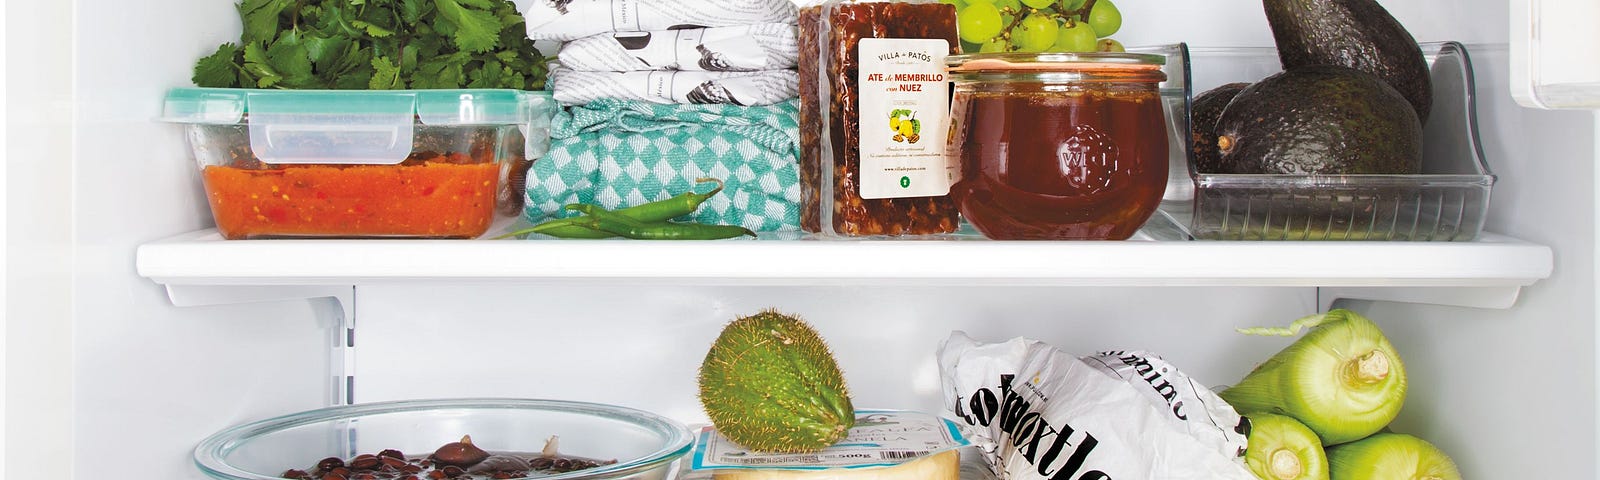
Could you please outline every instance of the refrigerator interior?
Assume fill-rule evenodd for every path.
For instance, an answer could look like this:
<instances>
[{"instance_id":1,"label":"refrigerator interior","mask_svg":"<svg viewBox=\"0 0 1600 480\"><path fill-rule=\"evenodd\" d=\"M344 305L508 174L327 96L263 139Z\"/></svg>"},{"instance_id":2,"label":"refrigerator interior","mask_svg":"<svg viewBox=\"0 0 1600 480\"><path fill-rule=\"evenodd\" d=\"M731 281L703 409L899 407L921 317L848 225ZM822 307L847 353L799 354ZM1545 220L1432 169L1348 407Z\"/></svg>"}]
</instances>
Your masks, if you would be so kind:
<instances>
[{"instance_id":1,"label":"refrigerator interior","mask_svg":"<svg viewBox=\"0 0 1600 480\"><path fill-rule=\"evenodd\" d=\"M135 249L150 242L209 227L210 217L179 130L157 121L165 89L188 84L192 61L239 34L232 1L84 1L7 4L7 217L6 474L15 478L47 475L67 465L85 479L114 464L135 470L135 478L204 478L191 464L191 448L206 435L239 423L328 405L346 395L358 402L411 398L502 396L596 401L643 408L689 423L705 421L694 395L694 369L723 322L770 306L801 315L818 327L839 357L858 406L942 411L944 405L932 353L953 329L991 342L1024 335L1082 353L1108 349L1143 349L1158 353L1209 385L1233 382L1288 341L1239 336L1233 327L1282 324L1319 308L1317 285L1184 286L964 285L958 282L774 285L641 279L625 282L498 281L492 282L399 281L359 286L345 305L326 299L295 299L190 307L174 307L162 286L135 273ZM1514 308L1489 309L1374 301L1343 303L1377 320L1403 355L1412 381L1409 399L1394 428L1427 438L1452 455L1469 478L1596 478L1596 162L1600 160L1600 122L1592 112L1531 110L1516 105L1509 94L1506 5L1495 0L1382 1L1420 41L1456 40L1467 44L1476 66L1478 113L1487 158L1498 176L1487 230L1552 248L1556 267L1550 277L1522 289ZM1270 35L1257 0L1190 2L1124 0L1124 44L1187 42L1193 46L1270 46ZM340 348L346 312L354 312L354 347ZM37 75L19 75L17 61L39 61ZM350 391L340 391L340 373L354 376Z\"/></svg>"}]
</instances>

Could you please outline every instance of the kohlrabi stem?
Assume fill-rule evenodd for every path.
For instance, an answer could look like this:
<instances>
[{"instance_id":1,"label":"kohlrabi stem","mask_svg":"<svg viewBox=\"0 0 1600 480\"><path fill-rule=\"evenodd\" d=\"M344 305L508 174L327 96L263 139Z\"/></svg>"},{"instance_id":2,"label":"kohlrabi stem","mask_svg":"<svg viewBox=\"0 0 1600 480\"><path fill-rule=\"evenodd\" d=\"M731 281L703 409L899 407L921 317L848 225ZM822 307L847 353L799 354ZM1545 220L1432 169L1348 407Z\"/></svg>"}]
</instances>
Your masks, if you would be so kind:
<instances>
[{"instance_id":1,"label":"kohlrabi stem","mask_svg":"<svg viewBox=\"0 0 1600 480\"><path fill-rule=\"evenodd\" d=\"M1382 382L1389 376L1391 368L1390 362L1386 354L1378 350L1373 350L1362 356L1347 363L1345 375L1352 385L1365 386L1372 385Z\"/></svg>"},{"instance_id":2,"label":"kohlrabi stem","mask_svg":"<svg viewBox=\"0 0 1600 480\"><path fill-rule=\"evenodd\" d=\"M1278 449L1271 454L1269 458L1269 473L1274 477L1281 480L1292 480L1301 476L1304 471L1304 469L1298 456L1293 452L1287 449Z\"/></svg>"}]
</instances>

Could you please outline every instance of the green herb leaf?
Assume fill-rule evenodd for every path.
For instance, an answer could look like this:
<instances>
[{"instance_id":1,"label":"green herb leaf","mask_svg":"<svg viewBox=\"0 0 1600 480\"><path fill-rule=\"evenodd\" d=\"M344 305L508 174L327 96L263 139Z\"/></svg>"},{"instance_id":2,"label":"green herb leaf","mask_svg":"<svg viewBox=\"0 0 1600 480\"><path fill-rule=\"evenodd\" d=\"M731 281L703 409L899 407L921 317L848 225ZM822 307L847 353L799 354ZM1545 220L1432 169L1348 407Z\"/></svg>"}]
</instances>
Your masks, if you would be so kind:
<instances>
[{"instance_id":1,"label":"green herb leaf","mask_svg":"<svg viewBox=\"0 0 1600 480\"><path fill-rule=\"evenodd\" d=\"M192 80L197 86L204 87L227 88L239 86L237 72L239 68L235 62L235 58L241 53L237 45L230 43L223 43L213 54L198 60L194 70Z\"/></svg>"},{"instance_id":2,"label":"green herb leaf","mask_svg":"<svg viewBox=\"0 0 1600 480\"><path fill-rule=\"evenodd\" d=\"M260 41L270 41L278 36L280 15L292 4L292 0L245 0L237 5L243 24L242 42L249 43Z\"/></svg>"},{"instance_id":3,"label":"green herb leaf","mask_svg":"<svg viewBox=\"0 0 1600 480\"><path fill-rule=\"evenodd\" d=\"M243 55L245 62L242 69L255 79L255 87L260 88L271 88L283 79L270 64L267 54L262 42L252 42L245 46Z\"/></svg>"},{"instance_id":4,"label":"green herb leaf","mask_svg":"<svg viewBox=\"0 0 1600 480\"><path fill-rule=\"evenodd\" d=\"M400 82L400 70L399 66L393 64L388 57L381 56L373 59L372 66L376 70L370 80L368 88L375 90L398 89L404 88L404 84Z\"/></svg>"},{"instance_id":5,"label":"green herb leaf","mask_svg":"<svg viewBox=\"0 0 1600 480\"><path fill-rule=\"evenodd\" d=\"M305 35L301 41L305 48L314 70L318 72L328 72L337 71L340 62L347 53L347 49L351 44L347 38L328 38L317 35Z\"/></svg>"},{"instance_id":6,"label":"green herb leaf","mask_svg":"<svg viewBox=\"0 0 1600 480\"><path fill-rule=\"evenodd\" d=\"M547 76L546 62L523 31L525 20L509 0L235 0L244 31L239 41L219 46L218 50L195 63L192 80L198 85L227 87L368 89L377 88L496 88L541 89Z\"/></svg>"},{"instance_id":7,"label":"green herb leaf","mask_svg":"<svg viewBox=\"0 0 1600 480\"><path fill-rule=\"evenodd\" d=\"M467 8L461 4L466 3L470 5L477 4L482 0L433 0L441 18L455 27L453 37L455 45L462 50L473 53L479 53L493 50L499 43L498 34L503 27L496 16L491 12Z\"/></svg>"},{"instance_id":8,"label":"green herb leaf","mask_svg":"<svg viewBox=\"0 0 1600 480\"><path fill-rule=\"evenodd\" d=\"M404 23L412 25L418 24L423 16L428 13L432 3L427 0L400 0L399 6L400 18Z\"/></svg>"},{"instance_id":9,"label":"green herb leaf","mask_svg":"<svg viewBox=\"0 0 1600 480\"><path fill-rule=\"evenodd\" d=\"M430 58L444 54L449 46L446 40L439 37L434 36L432 37L422 37L414 39L408 46L413 46L417 48L419 57L424 58Z\"/></svg>"},{"instance_id":10,"label":"green herb leaf","mask_svg":"<svg viewBox=\"0 0 1600 480\"><path fill-rule=\"evenodd\" d=\"M366 31L368 35L378 38L385 38L394 35L394 31L382 27L365 21L356 20L352 22L352 26L363 29Z\"/></svg>"},{"instance_id":11,"label":"green herb leaf","mask_svg":"<svg viewBox=\"0 0 1600 480\"><path fill-rule=\"evenodd\" d=\"M283 76L281 88L315 88L311 61L306 47L293 32L289 31L284 34L266 50L268 62L278 74Z\"/></svg>"},{"instance_id":12,"label":"green herb leaf","mask_svg":"<svg viewBox=\"0 0 1600 480\"><path fill-rule=\"evenodd\" d=\"M454 89L461 88L465 80L463 69L469 58L464 52L454 54L438 56L422 61L412 84L412 88L425 89Z\"/></svg>"},{"instance_id":13,"label":"green herb leaf","mask_svg":"<svg viewBox=\"0 0 1600 480\"><path fill-rule=\"evenodd\" d=\"M364 68L339 76L332 85L331 88L341 90L356 90L369 89L372 78L374 74L370 65Z\"/></svg>"},{"instance_id":14,"label":"green herb leaf","mask_svg":"<svg viewBox=\"0 0 1600 480\"><path fill-rule=\"evenodd\" d=\"M401 73L408 76L408 77L416 71L418 63L419 53L418 46L414 43L407 45L403 48L400 61Z\"/></svg>"},{"instance_id":15,"label":"green herb leaf","mask_svg":"<svg viewBox=\"0 0 1600 480\"><path fill-rule=\"evenodd\" d=\"M497 61L491 61L485 63L482 67L472 70L468 75L470 81L467 85L467 88L501 88L507 78L514 74Z\"/></svg>"},{"instance_id":16,"label":"green herb leaf","mask_svg":"<svg viewBox=\"0 0 1600 480\"><path fill-rule=\"evenodd\" d=\"M325 8L323 12L315 17L302 19L301 24L314 24L317 30L331 37L343 37L358 41L364 40L365 31L352 25L352 21L356 16L354 10L346 11L354 7L340 4L337 0L330 0L329 8Z\"/></svg>"}]
</instances>

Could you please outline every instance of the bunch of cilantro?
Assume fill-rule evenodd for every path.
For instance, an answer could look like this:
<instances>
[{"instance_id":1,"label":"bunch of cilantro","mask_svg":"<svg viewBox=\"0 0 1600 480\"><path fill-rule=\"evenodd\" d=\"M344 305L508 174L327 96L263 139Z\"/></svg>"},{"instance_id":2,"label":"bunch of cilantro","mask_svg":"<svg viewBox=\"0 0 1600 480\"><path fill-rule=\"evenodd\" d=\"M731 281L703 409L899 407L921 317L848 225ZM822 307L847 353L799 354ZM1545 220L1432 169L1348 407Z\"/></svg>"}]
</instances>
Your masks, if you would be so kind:
<instances>
[{"instance_id":1,"label":"bunch of cilantro","mask_svg":"<svg viewBox=\"0 0 1600 480\"><path fill-rule=\"evenodd\" d=\"M213 54L197 61L192 79L197 86L294 89L420 89L497 88L542 90L547 76L547 63L524 33L523 18L509 0L243 0L236 6L243 22L243 33L239 43L225 43Z\"/></svg>"}]
</instances>

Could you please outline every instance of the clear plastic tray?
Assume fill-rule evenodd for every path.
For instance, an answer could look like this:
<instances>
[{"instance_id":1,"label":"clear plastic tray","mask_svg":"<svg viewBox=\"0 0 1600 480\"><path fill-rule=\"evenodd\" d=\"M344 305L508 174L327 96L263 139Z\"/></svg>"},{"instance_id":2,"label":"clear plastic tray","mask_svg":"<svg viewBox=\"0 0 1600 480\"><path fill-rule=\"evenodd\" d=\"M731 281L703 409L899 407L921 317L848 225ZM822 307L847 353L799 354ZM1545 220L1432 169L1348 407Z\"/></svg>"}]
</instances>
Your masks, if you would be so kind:
<instances>
[{"instance_id":1,"label":"clear plastic tray","mask_svg":"<svg viewBox=\"0 0 1600 480\"><path fill-rule=\"evenodd\" d=\"M1473 70L1467 51L1459 42L1421 44L1432 73L1434 104L1424 132L1423 175L1263 175L1203 174L1195 172L1192 154L1185 169L1193 183L1186 185L1176 182L1170 186L1161 213L1195 239L1226 240L1364 240L1387 241L1463 241L1475 239L1482 231L1494 180L1479 145L1475 114ZM1256 81L1281 70L1273 48L1228 49L1192 49L1191 94L1187 97L1228 82Z\"/></svg>"}]
</instances>

